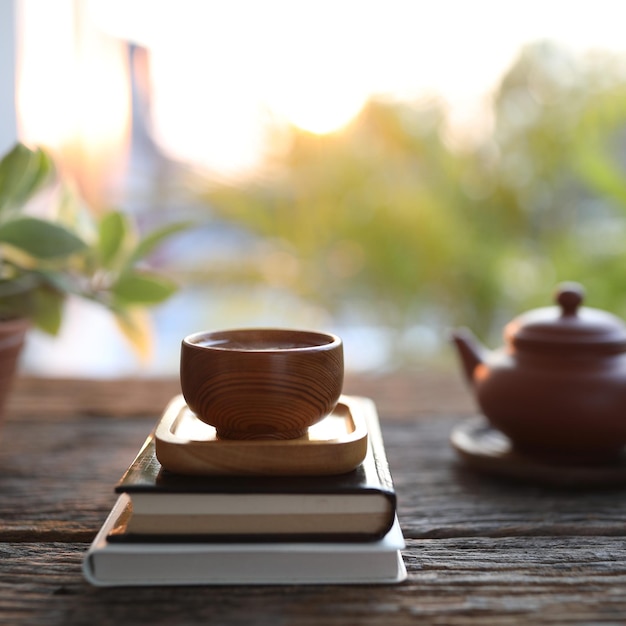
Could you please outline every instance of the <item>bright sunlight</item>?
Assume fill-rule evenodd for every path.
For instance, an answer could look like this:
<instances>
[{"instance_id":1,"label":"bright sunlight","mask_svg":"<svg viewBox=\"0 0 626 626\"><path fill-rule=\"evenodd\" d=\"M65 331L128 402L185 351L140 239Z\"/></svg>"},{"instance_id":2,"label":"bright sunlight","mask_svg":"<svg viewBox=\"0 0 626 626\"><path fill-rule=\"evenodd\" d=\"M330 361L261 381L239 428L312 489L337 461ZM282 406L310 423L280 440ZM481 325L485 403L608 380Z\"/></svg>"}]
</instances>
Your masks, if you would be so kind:
<instances>
[{"instance_id":1,"label":"bright sunlight","mask_svg":"<svg viewBox=\"0 0 626 626\"><path fill-rule=\"evenodd\" d=\"M114 81L119 52L105 49L105 42L94 36L96 32L107 34L112 41L130 41L146 48L149 56L150 116L153 136L167 155L217 173L233 175L255 170L268 145L268 134L285 122L317 134L340 129L358 113L367 99L376 93L398 98L437 97L449 105L451 122L467 128L478 127L477 116L492 87L524 42L548 36L576 46L624 47L619 21L603 19L613 4L597 0L591 13L586 2L532 0L522 3L503 3L495 0L423 2L416 0L357 0L298 2L283 0L233 0L226 2L207 0L54 0L54 10L46 0L21 0L24 15L23 76L20 101L23 137L53 145L66 142L78 126L96 128L101 136L89 138L90 144L122 143L128 95ZM94 44L73 40L71 12L105 55L97 66L70 55L95 53ZM79 117L71 103L80 101L63 87L71 84L87 86L82 98L90 97ZM99 121L95 126L82 119L86 115ZM90 73L82 75L82 67L91 67Z\"/></svg>"}]
</instances>

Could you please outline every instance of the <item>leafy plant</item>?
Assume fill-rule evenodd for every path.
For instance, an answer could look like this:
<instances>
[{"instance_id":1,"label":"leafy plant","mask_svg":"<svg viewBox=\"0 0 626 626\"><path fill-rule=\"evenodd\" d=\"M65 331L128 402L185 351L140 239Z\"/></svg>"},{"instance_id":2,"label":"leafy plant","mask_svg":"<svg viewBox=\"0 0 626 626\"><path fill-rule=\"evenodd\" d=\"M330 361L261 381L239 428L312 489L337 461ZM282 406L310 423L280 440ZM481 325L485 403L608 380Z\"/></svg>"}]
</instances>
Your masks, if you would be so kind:
<instances>
[{"instance_id":1,"label":"leafy plant","mask_svg":"<svg viewBox=\"0 0 626 626\"><path fill-rule=\"evenodd\" d=\"M37 217L29 211L30 201L47 186L59 178L51 156L41 148L32 150L19 142L0 160L0 319L30 318L34 326L52 335L58 333L62 322L63 306L68 295L75 295L101 304L112 312L126 336L140 353L145 353L148 343L145 308L163 302L175 292L176 286L173 281L141 264L144 259L169 237L185 228L186 224L171 224L153 231L142 237L129 217L121 211L113 210L96 219L66 185L51 217Z\"/></svg>"}]
</instances>

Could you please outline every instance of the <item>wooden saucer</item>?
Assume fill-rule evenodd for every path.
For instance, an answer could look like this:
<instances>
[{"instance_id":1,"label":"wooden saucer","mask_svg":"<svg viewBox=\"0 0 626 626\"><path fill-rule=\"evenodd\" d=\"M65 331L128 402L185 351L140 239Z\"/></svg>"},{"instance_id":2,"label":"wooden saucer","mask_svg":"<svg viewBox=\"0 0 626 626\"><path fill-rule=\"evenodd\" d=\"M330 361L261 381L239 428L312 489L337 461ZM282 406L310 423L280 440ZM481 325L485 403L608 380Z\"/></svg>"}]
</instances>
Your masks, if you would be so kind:
<instances>
[{"instance_id":1,"label":"wooden saucer","mask_svg":"<svg viewBox=\"0 0 626 626\"><path fill-rule=\"evenodd\" d=\"M626 454L622 455L619 460L610 465L594 466L572 465L552 465L546 462L523 455L513 449L510 439L498 430L494 428L483 418L471 418L456 427L452 432L450 438L451 445L466 464L474 469L506 477L548 486L565 487L582 487L619 485L626 483Z\"/></svg>"},{"instance_id":2,"label":"wooden saucer","mask_svg":"<svg viewBox=\"0 0 626 626\"><path fill-rule=\"evenodd\" d=\"M357 467L365 458L368 438L367 423L367 413L376 410L371 400L354 396L341 396L336 408L320 422L310 427L306 435L296 439L221 440L217 436L215 428L199 420L186 404L181 394L171 400L155 430L156 456L163 467L175 473L193 475L322 475L346 473Z\"/></svg>"}]
</instances>

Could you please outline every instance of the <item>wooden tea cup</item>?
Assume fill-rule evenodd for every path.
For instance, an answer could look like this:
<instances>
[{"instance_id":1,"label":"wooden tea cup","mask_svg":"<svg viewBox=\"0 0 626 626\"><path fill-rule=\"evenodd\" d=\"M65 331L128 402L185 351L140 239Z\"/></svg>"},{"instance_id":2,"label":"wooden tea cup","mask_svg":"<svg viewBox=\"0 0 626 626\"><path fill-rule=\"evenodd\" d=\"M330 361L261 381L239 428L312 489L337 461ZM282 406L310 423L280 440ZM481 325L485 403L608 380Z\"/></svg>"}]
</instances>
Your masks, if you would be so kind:
<instances>
[{"instance_id":1,"label":"wooden tea cup","mask_svg":"<svg viewBox=\"0 0 626 626\"><path fill-rule=\"evenodd\" d=\"M187 404L200 420L215 427L220 439L291 439L304 436L310 426L320 421L334 409L342 392L344 368L342 339L332 334L302 330L260 328L197 332L184 338L181 347L180 374L182 392Z\"/></svg>"}]
</instances>

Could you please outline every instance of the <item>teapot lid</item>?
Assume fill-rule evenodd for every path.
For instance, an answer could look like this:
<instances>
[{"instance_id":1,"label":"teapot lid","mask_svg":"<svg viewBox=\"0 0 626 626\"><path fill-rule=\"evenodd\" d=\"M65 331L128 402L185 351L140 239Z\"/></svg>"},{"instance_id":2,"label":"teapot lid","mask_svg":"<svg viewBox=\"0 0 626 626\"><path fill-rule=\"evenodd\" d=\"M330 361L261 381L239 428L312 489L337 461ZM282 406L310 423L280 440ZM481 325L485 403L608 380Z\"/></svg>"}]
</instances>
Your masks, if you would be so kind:
<instances>
[{"instance_id":1,"label":"teapot lid","mask_svg":"<svg viewBox=\"0 0 626 626\"><path fill-rule=\"evenodd\" d=\"M511 321L505 328L505 339L517 348L542 349L553 349L574 348L578 350L609 353L626 351L626 326L620 318L602 310L581 306L584 299L584 288L579 283L562 283L557 287L555 299L557 305L533 310L523 314Z\"/></svg>"}]
</instances>

